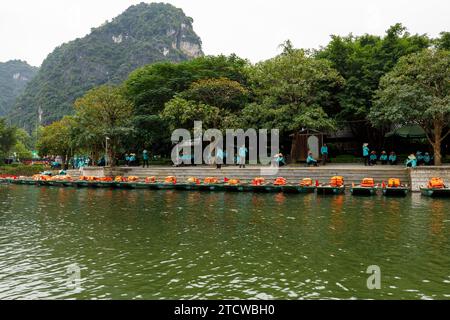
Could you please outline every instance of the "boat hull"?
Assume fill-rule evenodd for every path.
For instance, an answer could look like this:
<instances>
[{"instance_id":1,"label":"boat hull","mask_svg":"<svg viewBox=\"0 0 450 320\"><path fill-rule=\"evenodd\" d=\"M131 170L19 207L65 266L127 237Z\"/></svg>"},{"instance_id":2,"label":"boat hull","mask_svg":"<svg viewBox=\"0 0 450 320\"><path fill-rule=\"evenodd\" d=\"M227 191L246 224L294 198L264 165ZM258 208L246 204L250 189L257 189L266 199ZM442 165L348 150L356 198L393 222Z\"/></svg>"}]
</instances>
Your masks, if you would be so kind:
<instances>
[{"instance_id":1,"label":"boat hull","mask_svg":"<svg viewBox=\"0 0 450 320\"><path fill-rule=\"evenodd\" d=\"M352 195L371 196L376 195L377 189L376 187L367 187L355 186L350 189L350 191Z\"/></svg>"},{"instance_id":2,"label":"boat hull","mask_svg":"<svg viewBox=\"0 0 450 320\"><path fill-rule=\"evenodd\" d=\"M324 195L333 195L344 194L345 192L345 186L337 187L331 186L327 186L327 185L325 186L319 186L316 188L317 192L317 194Z\"/></svg>"},{"instance_id":3,"label":"boat hull","mask_svg":"<svg viewBox=\"0 0 450 320\"><path fill-rule=\"evenodd\" d=\"M425 196L434 197L449 198L450 196L450 188L426 188L420 188L421 194Z\"/></svg>"},{"instance_id":4,"label":"boat hull","mask_svg":"<svg viewBox=\"0 0 450 320\"><path fill-rule=\"evenodd\" d=\"M309 186L291 185L284 185L286 186L282 186L282 191L285 193L314 193L316 189L316 187L314 186Z\"/></svg>"},{"instance_id":5,"label":"boat hull","mask_svg":"<svg viewBox=\"0 0 450 320\"><path fill-rule=\"evenodd\" d=\"M382 189L382 191L384 196L393 197L403 197L407 195L409 191L409 188L405 187L386 187Z\"/></svg>"}]
</instances>

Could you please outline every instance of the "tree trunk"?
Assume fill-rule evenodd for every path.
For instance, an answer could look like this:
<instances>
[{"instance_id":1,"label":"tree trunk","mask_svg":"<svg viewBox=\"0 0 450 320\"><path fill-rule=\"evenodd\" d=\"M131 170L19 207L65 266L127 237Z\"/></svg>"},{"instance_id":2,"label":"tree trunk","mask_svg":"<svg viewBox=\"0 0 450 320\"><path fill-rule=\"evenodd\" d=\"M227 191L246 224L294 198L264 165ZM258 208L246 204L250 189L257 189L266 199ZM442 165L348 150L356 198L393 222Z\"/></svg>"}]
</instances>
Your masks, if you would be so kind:
<instances>
[{"instance_id":1,"label":"tree trunk","mask_svg":"<svg viewBox=\"0 0 450 320\"><path fill-rule=\"evenodd\" d=\"M441 122L437 120L436 120L434 124L434 141L433 145L434 151L434 164L439 167L442 163L441 154L441 147L442 133L443 127Z\"/></svg>"}]
</instances>

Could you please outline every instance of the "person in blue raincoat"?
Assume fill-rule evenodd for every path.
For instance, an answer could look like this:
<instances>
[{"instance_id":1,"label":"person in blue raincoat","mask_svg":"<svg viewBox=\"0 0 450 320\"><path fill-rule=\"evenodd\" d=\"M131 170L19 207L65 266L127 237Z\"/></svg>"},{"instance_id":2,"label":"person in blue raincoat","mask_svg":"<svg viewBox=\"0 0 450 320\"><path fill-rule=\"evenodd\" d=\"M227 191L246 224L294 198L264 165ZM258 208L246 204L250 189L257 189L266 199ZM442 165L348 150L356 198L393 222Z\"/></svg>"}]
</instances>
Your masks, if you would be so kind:
<instances>
[{"instance_id":1,"label":"person in blue raincoat","mask_svg":"<svg viewBox=\"0 0 450 320\"><path fill-rule=\"evenodd\" d=\"M376 165L377 163L377 158L378 160L377 156L376 151L372 151L370 154L369 161L369 165Z\"/></svg>"},{"instance_id":2,"label":"person in blue raincoat","mask_svg":"<svg viewBox=\"0 0 450 320\"><path fill-rule=\"evenodd\" d=\"M246 158L247 152L248 154L248 149L244 146L246 145L242 145L239 149L238 152L238 156L239 168L245 168Z\"/></svg>"},{"instance_id":3,"label":"person in blue raincoat","mask_svg":"<svg viewBox=\"0 0 450 320\"><path fill-rule=\"evenodd\" d=\"M368 146L368 143L364 143L362 148L362 152L365 166L369 165L369 158L370 150Z\"/></svg>"},{"instance_id":4,"label":"person in blue raincoat","mask_svg":"<svg viewBox=\"0 0 450 320\"><path fill-rule=\"evenodd\" d=\"M423 161L425 165L431 165L431 157L429 153L427 152L426 151L423 157Z\"/></svg>"},{"instance_id":5,"label":"person in blue raincoat","mask_svg":"<svg viewBox=\"0 0 450 320\"><path fill-rule=\"evenodd\" d=\"M314 159L312 152L309 152L306 161L307 166L317 166L318 164L317 165L317 160Z\"/></svg>"},{"instance_id":6,"label":"person in blue raincoat","mask_svg":"<svg viewBox=\"0 0 450 320\"><path fill-rule=\"evenodd\" d=\"M421 151L417 151L416 154L417 165L422 165L424 162L423 155Z\"/></svg>"},{"instance_id":7,"label":"person in blue raincoat","mask_svg":"<svg viewBox=\"0 0 450 320\"><path fill-rule=\"evenodd\" d=\"M322 146L320 151L322 156L322 165L325 165L328 159L328 146L326 144L322 144L324 145Z\"/></svg>"},{"instance_id":8,"label":"person in blue raincoat","mask_svg":"<svg viewBox=\"0 0 450 320\"><path fill-rule=\"evenodd\" d=\"M406 167L416 167L417 165L417 159L415 155L414 154L410 154L407 159L406 162Z\"/></svg>"},{"instance_id":9,"label":"person in blue raincoat","mask_svg":"<svg viewBox=\"0 0 450 320\"><path fill-rule=\"evenodd\" d=\"M224 157L224 153L222 149L223 148L218 147L216 153L216 157L215 161L216 163L216 168L220 170L223 163Z\"/></svg>"},{"instance_id":10,"label":"person in blue raincoat","mask_svg":"<svg viewBox=\"0 0 450 320\"><path fill-rule=\"evenodd\" d=\"M392 165L396 165L397 163L397 157L396 153L392 151L389 156L388 160L391 166Z\"/></svg>"},{"instance_id":11,"label":"person in blue raincoat","mask_svg":"<svg viewBox=\"0 0 450 320\"><path fill-rule=\"evenodd\" d=\"M386 165L388 162L388 156L386 152L387 151L382 151L379 159L380 160L382 165Z\"/></svg>"}]
</instances>

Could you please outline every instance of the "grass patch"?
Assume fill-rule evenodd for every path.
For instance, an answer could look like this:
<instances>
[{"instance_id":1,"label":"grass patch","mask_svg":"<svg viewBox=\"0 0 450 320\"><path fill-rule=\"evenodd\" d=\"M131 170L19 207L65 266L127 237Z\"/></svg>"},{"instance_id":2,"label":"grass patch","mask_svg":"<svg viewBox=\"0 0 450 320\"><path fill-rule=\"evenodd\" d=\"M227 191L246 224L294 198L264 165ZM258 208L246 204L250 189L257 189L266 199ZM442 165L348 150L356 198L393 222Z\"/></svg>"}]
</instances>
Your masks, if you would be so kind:
<instances>
[{"instance_id":1,"label":"grass patch","mask_svg":"<svg viewBox=\"0 0 450 320\"><path fill-rule=\"evenodd\" d=\"M0 175L26 176L32 176L39 173L49 169L48 167L41 165L27 165L17 164L14 164L10 165L1 165L0 168Z\"/></svg>"}]
</instances>

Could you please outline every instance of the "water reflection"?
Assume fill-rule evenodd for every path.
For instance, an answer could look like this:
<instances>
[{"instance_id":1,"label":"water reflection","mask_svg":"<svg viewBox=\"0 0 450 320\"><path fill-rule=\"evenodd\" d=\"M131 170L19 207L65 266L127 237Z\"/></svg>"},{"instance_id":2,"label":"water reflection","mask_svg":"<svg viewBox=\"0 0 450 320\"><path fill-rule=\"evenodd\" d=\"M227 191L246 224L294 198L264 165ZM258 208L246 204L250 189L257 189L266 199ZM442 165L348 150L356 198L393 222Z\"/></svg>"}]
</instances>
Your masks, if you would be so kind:
<instances>
[{"instance_id":1,"label":"water reflection","mask_svg":"<svg viewBox=\"0 0 450 320\"><path fill-rule=\"evenodd\" d=\"M147 298L151 299L172 298L261 298L294 299L302 297L313 298L448 298L450 281L450 250L449 200L423 198L416 194L403 198L390 199L381 196L361 198L346 195L319 197L313 194L302 195L132 190L104 190L41 188L18 186L1 187L0 194L0 298ZM84 277L83 290L79 292L68 291L65 285L66 267L72 263L80 264ZM379 264L383 271L383 290L375 292L367 290L365 268L371 264Z\"/></svg>"}]
</instances>

